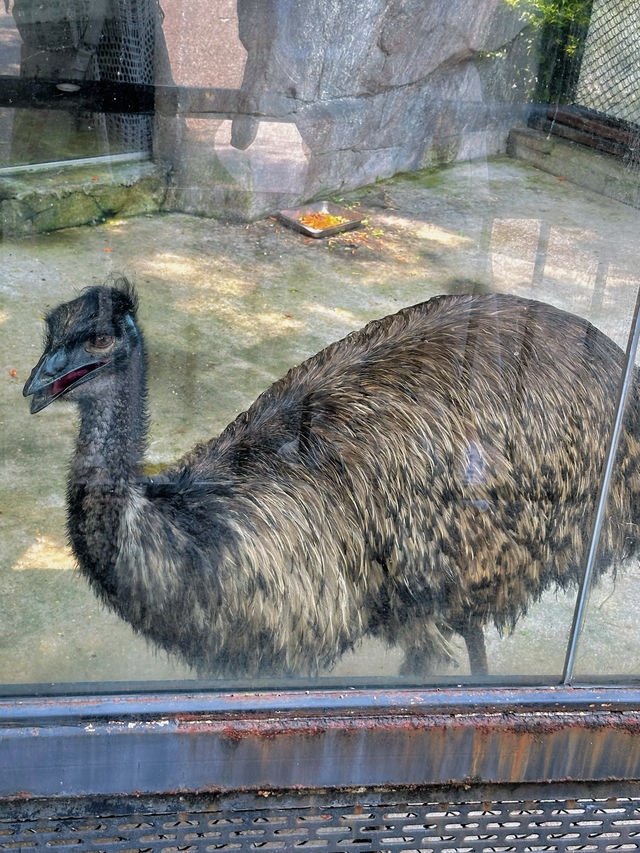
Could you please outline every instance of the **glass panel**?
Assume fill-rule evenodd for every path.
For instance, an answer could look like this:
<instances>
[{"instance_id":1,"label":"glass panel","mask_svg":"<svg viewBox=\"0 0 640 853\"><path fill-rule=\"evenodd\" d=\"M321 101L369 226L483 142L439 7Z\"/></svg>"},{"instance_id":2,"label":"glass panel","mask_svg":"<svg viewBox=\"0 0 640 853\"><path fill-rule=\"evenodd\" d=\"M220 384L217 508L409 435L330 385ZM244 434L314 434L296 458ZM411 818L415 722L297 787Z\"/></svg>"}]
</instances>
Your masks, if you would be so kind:
<instances>
[{"instance_id":1,"label":"glass panel","mask_svg":"<svg viewBox=\"0 0 640 853\"><path fill-rule=\"evenodd\" d=\"M146 87L154 82L155 29L158 22L159 8L154 0L51 0L45 3L34 0L15 0L0 11L0 100L1 167L62 161L127 152L147 153L151 148L152 116L137 112L145 101Z\"/></svg>"},{"instance_id":2,"label":"glass panel","mask_svg":"<svg viewBox=\"0 0 640 853\"><path fill-rule=\"evenodd\" d=\"M637 368L631 360L629 378L623 391L619 437L603 510L601 529L597 530L597 548L591 569L587 568L584 602L576 611L575 623L576 651L572 667L569 655L567 677L574 682L603 682L634 679L638 675L637 630L638 533L634 506L638 485L638 397ZM637 355L638 319L634 324L634 333L629 343L631 359Z\"/></svg>"},{"instance_id":3,"label":"glass panel","mask_svg":"<svg viewBox=\"0 0 640 853\"><path fill-rule=\"evenodd\" d=\"M479 682L560 681L615 408L638 285L638 175L626 150L604 152L553 133L550 120L533 100L542 20L523 18L519 3L488 4L480 21L455 4L364 4L354 24L322 0L299 8L281 0L209 3L184 0L160 14L156 5L107 3L81 7L100 32L93 62L114 32L137 15L154 35L155 115L136 108L101 116L143 120L153 132L153 163L134 173L117 167L30 171L19 181L0 178L4 284L0 292L3 423L0 679L6 685L90 682L96 686L203 678L218 685ZM76 142L88 112L53 109L47 100L15 111L52 129L38 136L7 131L7 163L129 150L109 132L75 153L60 143L73 116ZM607 609L607 638L594 621L592 596L577 668L606 679L620 650L634 644L627 620ZM611 544L597 587L600 602L632 600L635 563L610 571L621 542L607 531ZM21 37L20 75L34 86L40 79L25 58L24 15L40 21L41 5L16 1L5 23L7 58ZM617 529L635 525L636 483L629 463L615 493ZM50 4L68 35L81 6ZM77 43L55 53L67 83ZM605 652L584 651L589 630L603 640ZM623 445L632 459L635 438L626 432Z\"/></svg>"}]
</instances>

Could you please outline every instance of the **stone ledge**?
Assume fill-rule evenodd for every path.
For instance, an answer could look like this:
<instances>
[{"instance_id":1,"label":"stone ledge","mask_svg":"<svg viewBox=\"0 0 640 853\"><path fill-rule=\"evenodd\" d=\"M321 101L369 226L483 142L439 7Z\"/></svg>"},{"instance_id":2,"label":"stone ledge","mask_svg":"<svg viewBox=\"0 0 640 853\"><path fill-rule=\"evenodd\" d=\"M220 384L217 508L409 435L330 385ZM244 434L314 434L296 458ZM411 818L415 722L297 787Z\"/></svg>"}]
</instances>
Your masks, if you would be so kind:
<instances>
[{"instance_id":1,"label":"stone ledge","mask_svg":"<svg viewBox=\"0 0 640 853\"><path fill-rule=\"evenodd\" d=\"M102 222L114 217L128 217L161 210L165 198L168 179L167 167L146 161L135 161L123 163L60 166L47 170L39 169L0 176L0 227L2 236L19 237L69 227Z\"/></svg>"},{"instance_id":2,"label":"stone ledge","mask_svg":"<svg viewBox=\"0 0 640 853\"><path fill-rule=\"evenodd\" d=\"M507 153L513 157L554 175L565 178L580 186L611 199L640 208L640 177L637 171L631 169L619 160L611 156L571 141L554 136L535 129L511 129L507 144Z\"/></svg>"}]
</instances>

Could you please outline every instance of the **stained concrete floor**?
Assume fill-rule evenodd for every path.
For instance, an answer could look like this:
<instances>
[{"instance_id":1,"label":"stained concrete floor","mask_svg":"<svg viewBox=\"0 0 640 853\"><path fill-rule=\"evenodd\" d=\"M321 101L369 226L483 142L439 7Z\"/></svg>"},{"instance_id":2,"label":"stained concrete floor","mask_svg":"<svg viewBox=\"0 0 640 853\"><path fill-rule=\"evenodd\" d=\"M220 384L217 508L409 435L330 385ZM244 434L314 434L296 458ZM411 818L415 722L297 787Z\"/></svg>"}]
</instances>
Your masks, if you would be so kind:
<instances>
[{"instance_id":1,"label":"stained concrete floor","mask_svg":"<svg viewBox=\"0 0 640 853\"><path fill-rule=\"evenodd\" d=\"M147 463L153 467L174 459L197 442L215 435L264 388L293 365L367 321L437 294L493 289L544 300L589 318L624 347L640 278L640 212L513 161L498 159L394 178L344 197L367 215L366 228L328 241L309 241L270 218L246 226L172 214L148 216L52 233L19 242L5 241L0 248L4 276L0 285L2 437L0 580L0 684L193 679L192 671L152 648L99 603L75 569L65 542L64 503L66 469L76 430L76 413L70 405L57 404L33 418L20 390L41 349L44 310L111 275L126 274L139 288L141 320L149 343L151 430ZM640 568L635 563L603 582L591 596L577 660L577 674L640 674ZM510 635L500 638L491 627L486 632L492 673L504 677L559 674L576 596L549 591ZM350 684L357 678L395 676L401 657L398 651L369 642L343 658L329 676ZM460 644L460 665L448 674L463 680L469 668Z\"/></svg>"}]
</instances>

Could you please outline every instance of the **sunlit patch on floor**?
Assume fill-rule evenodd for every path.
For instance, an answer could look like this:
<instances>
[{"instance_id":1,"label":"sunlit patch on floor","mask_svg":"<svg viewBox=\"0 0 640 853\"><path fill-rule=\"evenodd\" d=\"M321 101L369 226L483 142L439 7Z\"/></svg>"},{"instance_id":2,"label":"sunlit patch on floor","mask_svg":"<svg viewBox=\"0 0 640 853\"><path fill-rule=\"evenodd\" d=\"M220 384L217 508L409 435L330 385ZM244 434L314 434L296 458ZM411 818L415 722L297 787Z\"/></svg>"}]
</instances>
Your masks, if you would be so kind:
<instances>
[{"instance_id":1,"label":"sunlit patch on floor","mask_svg":"<svg viewBox=\"0 0 640 853\"><path fill-rule=\"evenodd\" d=\"M38 536L36 540L12 566L13 571L30 570L34 569L43 570L71 570L76 568L76 563L71 551L68 547L46 536Z\"/></svg>"},{"instance_id":2,"label":"sunlit patch on floor","mask_svg":"<svg viewBox=\"0 0 640 853\"><path fill-rule=\"evenodd\" d=\"M255 281L250 277L243 277L241 268L228 259L222 260L215 257L195 258L187 255L168 252L161 252L140 263L139 269L147 274L158 275L164 278L173 278L183 287L188 287L189 293L194 289L208 291L220 295L243 295L255 289Z\"/></svg>"},{"instance_id":3,"label":"sunlit patch on floor","mask_svg":"<svg viewBox=\"0 0 640 853\"><path fill-rule=\"evenodd\" d=\"M219 298L217 294L196 294L192 293L183 300L177 300L175 306L177 310L192 314L215 312L218 318L224 322L227 328L232 328L244 335L245 340L254 339L258 340L265 337L281 335L283 331L298 331L304 328L304 319L294 317L290 312L262 311L248 312L241 303Z\"/></svg>"},{"instance_id":4,"label":"sunlit patch on floor","mask_svg":"<svg viewBox=\"0 0 640 853\"><path fill-rule=\"evenodd\" d=\"M200 270L195 268L198 266L193 260L182 255L178 255L170 253L158 253L155 260L148 260L141 265L142 270L149 272L161 272L167 275L173 275L179 277L180 281L186 278L197 278Z\"/></svg>"},{"instance_id":5,"label":"sunlit patch on floor","mask_svg":"<svg viewBox=\"0 0 640 853\"><path fill-rule=\"evenodd\" d=\"M356 330L363 325L363 321L348 310L343 308L324 305L320 303L309 303L306 307L308 313L319 318L321 317L331 321L338 322Z\"/></svg>"},{"instance_id":6,"label":"sunlit patch on floor","mask_svg":"<svg viewBox=\"0 0 640 853\"><path fill-rule=\"evenodd\" d=\"M461 233L455 233L434 223L426 223L416 224L415 220L396 215L382 214L376 218L383 226L392 227L400 231L408 232L416 237L438 243L444 246L469 246L473 241L469 236Z\"/></svg>"}]
</instances>

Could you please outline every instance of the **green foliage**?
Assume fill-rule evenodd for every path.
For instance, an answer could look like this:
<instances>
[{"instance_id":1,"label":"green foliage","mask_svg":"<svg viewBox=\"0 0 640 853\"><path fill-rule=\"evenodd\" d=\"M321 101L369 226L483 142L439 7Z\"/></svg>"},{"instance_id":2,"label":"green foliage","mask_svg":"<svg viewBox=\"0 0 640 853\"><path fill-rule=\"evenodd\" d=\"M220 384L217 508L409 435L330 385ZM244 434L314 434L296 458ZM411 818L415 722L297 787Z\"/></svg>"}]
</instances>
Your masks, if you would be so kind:
<instances>
[{"instance_id":1,"label":"green foliage","mask_svg":"<svg viewBox=\"0 0 640 853\"><path fill-rule=\"evenodd\" d=\"M592 0L504 0L507 4L513 7L522 9L524 15L533 23L552 25L562 29L574 27L582 27L588 25L591 11Z\"/></svg>"},{"instance_id":2,"label":"green foliage","mask_svg":"<svg viewBox=\"0 0 640 853\"><path fill-rule=\"evenodd\" d=\"M538 95L539 99L547 102L569 100L576 82L585 39L589 24L593 0L504 0L508 5L521 10L523 17L535 28L540 30L539 49L540 65Z\"/></svg>"}]
</instances>

